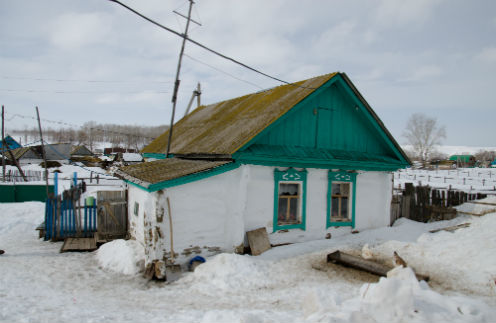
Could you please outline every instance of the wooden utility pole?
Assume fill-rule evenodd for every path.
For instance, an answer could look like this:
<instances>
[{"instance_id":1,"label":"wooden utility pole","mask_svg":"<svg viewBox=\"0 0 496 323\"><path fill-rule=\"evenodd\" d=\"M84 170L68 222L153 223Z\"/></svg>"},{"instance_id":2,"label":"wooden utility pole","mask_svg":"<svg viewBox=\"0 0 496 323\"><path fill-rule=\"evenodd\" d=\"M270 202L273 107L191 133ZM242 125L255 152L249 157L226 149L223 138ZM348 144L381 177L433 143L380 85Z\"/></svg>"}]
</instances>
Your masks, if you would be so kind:
<instances>
[{"instance_id":1,"label":"wooden utility pole","mask_svg":"<svg viewBox=\"0 0 496 323\"><path fill-rule=\"evenodd\" d=\"M188 104L187 108L185 112L184 117L188 115L192 104L195 97L197 97L197 109L200 105L200 100L201 92L200 83L197 84L197 89L193 91L192 95Z\"/></svg>"},{"instance_id":2,"label":"wooden utility pole","mask_svg":"<svg viewBox=\"0 0 496 323\"><path fill-rule=\"evenodd\" d=\"M48 167L47 163L45 150L44 146L44 142L42 134L41 121L40 122L39 110L37 106L36 105L36 110L38 123L39 129L40 138L41 142L42 154L44 162L45 170L46 191L46 193L47 198L49 197L48 178Z\"/></svg>"},{"instance_id":3,"label":"wooden utility pole","mask_svg":"<svg viewBox=\"0 0 496 323\"><path fill-rule=\"evenodd\" d=\"M2 178L4 183L6 179L5 177L6 175L5 154L5 146L6 142L5 142L4 123L4 107L2 104L2 161L3 176Z\"/></svg>"},{"instance_id":4,"label":"wooden utility pole","mask_svg":"<svg viewBox=\"0 0 496 323\"><path fill-rule=\"evenodd\" d=\"M26 182L28 181L24 173L17 160L11 151L9 146L7 146L7 151L10 155L11 159L15 164L19 171L24 181ZM2 148L2 156L4 156L5 148L6 142L5 144L4 135L4 106L2 106L2 139L3 143ZM4 169L4 171L3 169L4 174L3 178L5 182L5 164L4 157L2 157L2 161Z\"/></svg>"},{"instance_id":5,"label":"wooden utility pole","mask_svg":"<svg viewBox=\"0 0 496 323\"><path fill-rule=\"evenodd\" d=\"M179 87L180 82L179 78L181 66L185 45L186 40L188 35L188 31L191 18L191 13L193 4L193 0L188 0L190 1L185 31L183 35L183 39L180 53L177 68L173 94L172 97L172 103L173 103L171 119L166 154L166 158L169 158L170 149L172 138L175 113L177 100L177 95Z\"/></svg>"}]
</instances>

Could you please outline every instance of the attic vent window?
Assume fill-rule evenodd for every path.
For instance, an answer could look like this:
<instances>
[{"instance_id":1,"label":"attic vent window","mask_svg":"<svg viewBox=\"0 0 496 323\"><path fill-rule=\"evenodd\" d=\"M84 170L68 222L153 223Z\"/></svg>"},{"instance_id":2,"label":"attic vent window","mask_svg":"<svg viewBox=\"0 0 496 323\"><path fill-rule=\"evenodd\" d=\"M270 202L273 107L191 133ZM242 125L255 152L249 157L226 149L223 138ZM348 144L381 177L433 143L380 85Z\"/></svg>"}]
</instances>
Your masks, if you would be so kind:
<instances>
[{"instance_id":1,"label":"attic vent window","mask_svg":"<svg viewBox=\"0 0 496 323\"><path fill-rule=\"evenodd\" d=\"M274 232L280 230L285 230L295 228L305 229L305 210L306 188L306 171L297 171L291 168L289 170L283 171L275 170L274 176L275 180L274 209Z\"/></svg>"}]
</instances>

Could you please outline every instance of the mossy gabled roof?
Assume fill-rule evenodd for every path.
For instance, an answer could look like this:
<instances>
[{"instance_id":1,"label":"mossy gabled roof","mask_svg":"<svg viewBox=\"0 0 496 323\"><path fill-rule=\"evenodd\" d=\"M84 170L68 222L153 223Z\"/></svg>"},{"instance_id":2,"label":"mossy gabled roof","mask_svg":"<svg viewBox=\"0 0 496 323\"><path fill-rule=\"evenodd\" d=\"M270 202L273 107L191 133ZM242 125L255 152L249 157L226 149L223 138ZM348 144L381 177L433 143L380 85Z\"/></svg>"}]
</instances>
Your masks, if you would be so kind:
<instances>
[{"instance_id":1,"label":"mossy gabled roof","mask_svg":"<svg viewBox=\"0 0 496 323\"><path fill-rule=\"evenodd\" d=\"M124 179L147 188L154 184L169 181L193 174L198 174L231 163L228 161L216 161L190 160L175 158L170 158L151 162L142 163L135 165L128 166L120 168L116 173L116 175Z\"/></svg>"},{"instance_id":2,"label":"mossy gabled roof","mask_svg":"<svg viewBox=\"0 0 496 323\"><path fill-rule=\"evenodd\" d=\"M209 155L231 155L271 124L278 119L315 90L339 73L332 73L287 85L283 85L267 90L224 101L206 106L201 106L179 121L174 125L170 153L176 155L204 154ZM169 131L166 131L143 149L141 153L157 153L162 154L166 153Z\"/></svg>"}]
</instances>

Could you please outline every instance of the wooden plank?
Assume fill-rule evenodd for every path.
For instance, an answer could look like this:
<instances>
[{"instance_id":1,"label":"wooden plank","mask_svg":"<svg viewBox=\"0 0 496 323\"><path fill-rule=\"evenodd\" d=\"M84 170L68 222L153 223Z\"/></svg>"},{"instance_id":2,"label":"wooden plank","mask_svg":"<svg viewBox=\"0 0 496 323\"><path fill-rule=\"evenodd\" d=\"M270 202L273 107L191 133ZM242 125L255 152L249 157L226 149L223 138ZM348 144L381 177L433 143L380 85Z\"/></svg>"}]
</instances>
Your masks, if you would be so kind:
<instances>
[{"instance_id":1,"label":"wooden plank","mask_svg":"<svg viewBox=\"0 0 496 323\"><path fill-rule=\"evenodd\" d=\"M327 262L330 262L348 267L354 268L360 270L366 271L373 274L381 276L387 276L387 272L391 270L392 267L376 263L375 262L341 252L339 250L334 252L327 255Z\"/></svg>"},{"instance_id":2,"label":"wooden plank","mask_svg":"<svg viewBox=\"0 0 496 323\"><path fill-rule=\"evenodd\" d=\"M460 228L470 227L470 223L461 223L463 224L458 224L458 225L441 228L428 231L431 233L435 233L440 231L444 231L453 232Z\"/></svg>"},{"instance_id":3,"label":"wooden plank","mask_svg":"<svg viewBox=\"0 0 496 323\"><path fill-rule=\"evenodd\" d=\"M267 250L271 249L271 245L268 236L267 232L265 227L250 231L246 233L251 252L252 255L256 256L261 254Z\"/></svg>"},{"instance_id":4,"label":"wooden plank","mask_svg":"<svg viewBox=\"0 0 496 323\"><path fill-rule=\"evenodd\" d=\"M327 262L331 262L337 264L368 272L376 275L381 276L387 277L388 272L393 269L393 267L381 264L359 257L344 253L338 250L334 252L327 255ZM429 277L425 275L414 273L419 281L422 280L428 281Z\"/></svg>"},{"instance_id":5,"label":"wooden plank","mask_svg":"<svg viewBox=\"0 0 496 323\"><path fill-rule=\"evenodd\" d=\"M66 238L65 240L64 238L64 243L60 251L61 253L64 252L85 251L93 251L97 249L96 242L95 238Z\"/></svg>"},{"instance_id":6,"label":"wooden plank","mask_svg":"<svg viewBox=\"0 0 496 323\"><path fill-rule=\"evenodd\" d=\"M492 203L479 201L472 201L469 203L474 204L487 205L492 206L496 206L496 203Z\"/></svg>"}]
</instances>

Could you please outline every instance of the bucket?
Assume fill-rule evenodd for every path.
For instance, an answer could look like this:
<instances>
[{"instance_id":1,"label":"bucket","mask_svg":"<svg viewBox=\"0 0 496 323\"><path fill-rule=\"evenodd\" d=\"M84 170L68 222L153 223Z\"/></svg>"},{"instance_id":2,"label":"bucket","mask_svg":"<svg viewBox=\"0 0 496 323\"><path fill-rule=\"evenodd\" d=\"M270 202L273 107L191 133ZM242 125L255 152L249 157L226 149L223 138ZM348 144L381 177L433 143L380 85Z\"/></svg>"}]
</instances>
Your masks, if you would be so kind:
<instances>
[{"instance_id":1,"label":"bucket","mask_svg":"<svg viewBox=\"0 0 496 323\"><path fill-rule=\"evenodd\" d=\"M85 201L85 205L88 206L94 206L95 202L95 198L93 196L89 196L87 197L86 197Z\"/></svg>"}]
</instances>

